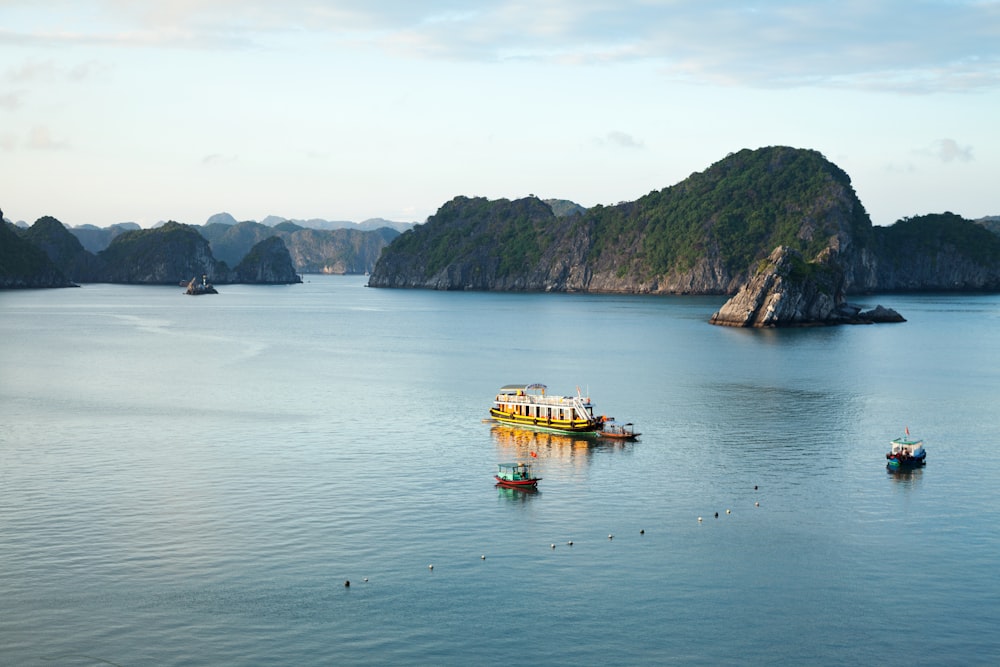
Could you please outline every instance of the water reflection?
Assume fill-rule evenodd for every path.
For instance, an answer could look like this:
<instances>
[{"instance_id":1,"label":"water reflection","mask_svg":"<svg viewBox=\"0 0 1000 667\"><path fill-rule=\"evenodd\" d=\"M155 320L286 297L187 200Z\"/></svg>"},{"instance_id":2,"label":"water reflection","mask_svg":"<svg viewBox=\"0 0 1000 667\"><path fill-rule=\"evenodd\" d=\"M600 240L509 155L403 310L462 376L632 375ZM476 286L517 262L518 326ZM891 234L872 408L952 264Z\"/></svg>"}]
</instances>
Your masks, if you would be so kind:
<instances>
[{"instance_id":1,"label":"water reflection","mask_svg":"<svg viewBox=\"0 0 1000 667\"><path fill-rule=\"evenodd\" d=\"M516 488L507 487L496 483L496 488L498 492L498 498L514 501L526 502L530 499L537 497L540 493L536 487Z\"/></svg>"},{"instance_id":2,"label":"water reflection","mask_svg":"<svg viewBox=\"0 0 1000 667\"><path fill-rule=\"evenodd\" d=\"M611 450L628 448L632 443L626 441L605 439L577 434L560 434L502 425L493 425L491 429L491 434L502 459L507 461L528 460L534 458L557 459L577 458L583 460L595 449Z\"/></svg>"},{"instance_id":3,"label":"water reflection","mask_svg":"<svg viewBox=\"0 0 1000 667\"><path fill-rule=\"evenodd\" d=\"M923 473L923 468L901 469L894 469L887 467L886 471L889 477L895 482L900 484L904 487L912 487L919 483Z\"/></svg>"}]
</instances>

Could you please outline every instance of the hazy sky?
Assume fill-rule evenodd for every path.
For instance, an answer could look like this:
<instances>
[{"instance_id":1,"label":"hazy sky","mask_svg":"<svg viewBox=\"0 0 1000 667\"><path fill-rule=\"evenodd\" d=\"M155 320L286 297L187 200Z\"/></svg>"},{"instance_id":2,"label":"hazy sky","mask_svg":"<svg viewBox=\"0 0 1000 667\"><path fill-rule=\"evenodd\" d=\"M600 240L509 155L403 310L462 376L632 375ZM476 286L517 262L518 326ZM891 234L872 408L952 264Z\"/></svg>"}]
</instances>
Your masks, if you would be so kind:
<instances>
[{"instance_id":1,"label":"hazy sky","mask_svg":"<svg viewBox=\"0 0 1000 667\"><path fill-rule=\"evenodd\" d=\"M876 225L906 216L951 211L969 218L1000 214L1000 0L817 0L813 1L625 0L0 0L0 207L12 221L52 215L70 225L134 221L146 227L166 218L198 225L222 210L241 220L276 216L360 221L372 217L421 222L456 196L567 198L586 206L630 200L674 184L738 150L778 144L818 150L846 171Z\"/></svg>"}]
</instances>

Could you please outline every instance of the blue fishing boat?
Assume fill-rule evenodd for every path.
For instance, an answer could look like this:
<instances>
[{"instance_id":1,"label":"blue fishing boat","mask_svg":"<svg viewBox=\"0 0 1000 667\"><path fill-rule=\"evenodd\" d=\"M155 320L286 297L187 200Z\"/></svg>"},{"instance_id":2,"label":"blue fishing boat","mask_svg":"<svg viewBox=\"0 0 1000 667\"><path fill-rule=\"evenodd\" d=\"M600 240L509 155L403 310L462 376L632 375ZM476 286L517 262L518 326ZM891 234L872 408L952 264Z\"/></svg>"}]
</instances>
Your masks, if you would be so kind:
<instances>
[{"instance_id":1,"label":"blue fishing boat","mask_svg":"<svg viewBox=\"0 0 1000 667\"><path fill-rule=\"evenodd\" d=\"M919 439L912 439L907 426L904 436L891 440L891 450L886 455L887 467L893 470L910 469L924 466L926 462L926 452L923 446L923 441Z\"/></svg>"}]
</instances>

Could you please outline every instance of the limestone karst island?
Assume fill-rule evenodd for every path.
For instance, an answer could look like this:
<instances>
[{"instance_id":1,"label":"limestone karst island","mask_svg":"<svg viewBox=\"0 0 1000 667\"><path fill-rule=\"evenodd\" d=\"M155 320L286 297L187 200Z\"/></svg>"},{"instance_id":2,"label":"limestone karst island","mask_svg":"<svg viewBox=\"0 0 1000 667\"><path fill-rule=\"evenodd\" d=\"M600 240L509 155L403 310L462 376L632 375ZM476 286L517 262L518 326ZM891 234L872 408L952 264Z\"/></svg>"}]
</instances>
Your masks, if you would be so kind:
<instances>
[{"instance_id":1,"label":"limestone karst island","mask_svg":"<svg viewBox=\"0 0 1000 667\"><path fill-rule=\"evenodd\" d=\"M213 283L295 283L301 273L370 273L369 287L468 290L728 295L731 300L705 319L721 325L762 327L868 322L903 321L902 315L882 306L865 313L848 302L852 294L910 291L1000 291L1000 218L971 221L946 211L904 218L887 227L874 226L845 172L814 150L777 146L735 152L679 183L626 202L586 209L567 201L530 197L514 200L459 196L447 202L423 224L388 224L368 229L316 230L297 223L213 222L201 227L171 223L149 230L122 230L95 253L82 245L83 234L48 216L27 227L5 223L0 231L0 287L56 287L85 282L168 284L206 274Z\"/></svg>"}]
</instances>

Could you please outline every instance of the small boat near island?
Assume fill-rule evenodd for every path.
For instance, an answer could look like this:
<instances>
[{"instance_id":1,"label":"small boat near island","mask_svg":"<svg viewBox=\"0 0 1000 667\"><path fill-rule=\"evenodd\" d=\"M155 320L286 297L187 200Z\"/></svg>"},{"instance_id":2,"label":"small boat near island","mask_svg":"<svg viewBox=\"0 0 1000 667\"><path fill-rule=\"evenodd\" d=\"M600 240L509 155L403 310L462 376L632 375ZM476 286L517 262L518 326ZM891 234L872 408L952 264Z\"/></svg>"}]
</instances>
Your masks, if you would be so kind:
<instances>
[{"instance_id":1,"label":"small boat near island","mask_svg":"<svg viewBox=\"0 0 1000 667\"><path fill-rule=\"evenodd\" d=\"M531 464L522 462L516 462L514 463L502 463L498 464L498 471L494 476L498 485L510 488L532 489L536 488L541 478L534 475Z\"/></svg>"},{"instance_id":2,"label":"small boat near island","mask_svg":"<svg viewBox=\"0 0 1000 667\"><path fill-rule=\"evenodd\" d=\"M212 284L207 281L207 275L203 274L200 284L196 277L191 279L191 281L187 283L187 289L185 293L189 295L195 295L216 294L218 293Z\"/></svg>"},{"instance_id":3,"label":"small boat near island","mask_svg":"<svg viewBox=\"0 0 1000 667\"><path fill-rule=\"evenodd\" d=\"M608 419L602 416L595 416L593 406L589 397L584 397L579 393L575 396L564 396L546 395L546 385L537 383L531 384L514 384L502 386L495 398L490 413L492 419L503 424L526 427L560 433L596 435L601 431L603 425Z\"/></svg>"},{"instance_id":4,"label":"small boat near island","mask_svg":"<svg viewBox=\"0 0 1000 667\"><path fill-rule=\"evenodd\" d=\"M887 467L892 470L912 469L926 465L926 452L923 446L923 441L919 439L911 439L908 427L906 427L904 436L892 440L890 452L886 453Z\"/></svg>"},{"instance_id":5,"label":"small boat near island","mask_svg":"<svg viewBox=\"0 0 1000 667\"><path fill-rule=\"evenodd\" d=\"M598 433L597 437L632 441L636 440L641 433L635 432L634 424L630 423L620 424L612 420L607 420L602 424L601 429Z\"/></svg>"}]
</instances>

